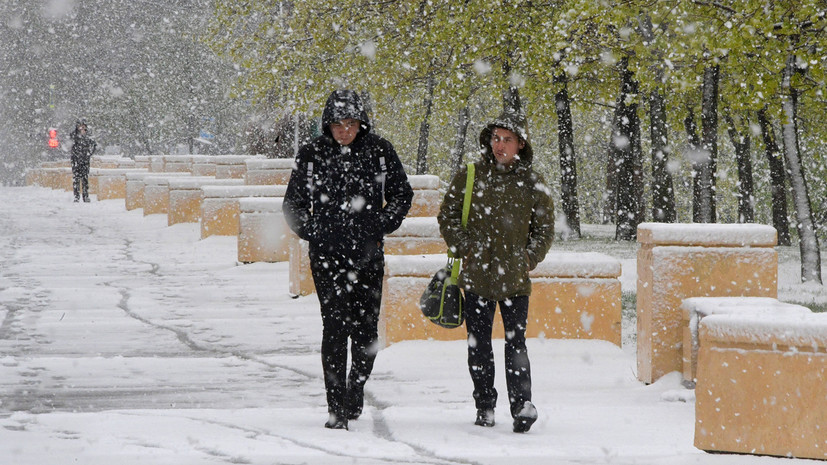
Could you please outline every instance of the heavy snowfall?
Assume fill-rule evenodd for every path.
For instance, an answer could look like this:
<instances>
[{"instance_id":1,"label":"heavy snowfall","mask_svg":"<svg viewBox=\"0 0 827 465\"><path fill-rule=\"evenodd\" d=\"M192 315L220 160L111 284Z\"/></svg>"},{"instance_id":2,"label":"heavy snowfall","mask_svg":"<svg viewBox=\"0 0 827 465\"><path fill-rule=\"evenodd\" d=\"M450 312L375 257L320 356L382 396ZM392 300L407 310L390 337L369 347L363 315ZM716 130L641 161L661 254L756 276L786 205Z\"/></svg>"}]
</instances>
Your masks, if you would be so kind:
<instances>
[{"instance_id":1,"label":"heavy snowfall","mask_svg":"<svg viewBox=\"0 0 827 465\"><path fill-rule=\"evenodd\" d=\"M694 447L695 396L674 372L647 386L636 376L636 226L641 223L759 223L778 230L778 300L827 311L822 254L827 232L827 137L824 102L827 56L827 8L816 0L711 2L691 0L669 2L592 0L529 1L307 0L1 0L0 13L0 465L105 464L580 464L717 465L800 464L809 460L707 453ZM83 119L102 154L128 157L168 154L295 156L299 146L317 134L321 102L334 88L355 88L368 104L375 130L394 144L409 174L436 174L444 184L462 163L477 158L480 127L507 106L527 115L537 168L549 182L557 212L554 251L601 252L622 261L623 345L593 340L529 339L534 399L540 418L528 434L514 434L502 398L494 428L476 428L465 342L407 341L383 347L366 388L366 412L344 432L324 429L327 414L320 360L321 319L316 295L293 298L287 293L288 262L239 264L235 236L200 237L198 224L167 225L167 216L125 210L123 199L74 204L70 192L25 185L25 172L46 162L70 159L69 132ZM494 341L498 370L502 370L502 343ZM505 393L504 373L497 372L497 389Z\"/></svg>"},{"instance_id":2,"label":"heavy snowfall","mask_svg":"<svg viewBox=\"0 0 827 465\"><path fill-rule=\"evenodd\" d=\"M320 360L321 320L316 295L292 299L287 292L287 263L238 264L236 237L215 235L202 240L197 222L167 226L166 215L143 215L141 209L126 211L122 199L73 204L70 192L34 187L0 188L0 261L0 457L5 464L30 465L77 463L88 465L249 463L254 464L648 464L652 465L719 464L798 464L806 460L706 453L694 448L694 391L682 386L680 373L673 373L648 386L636 380L633 308L624 311L623 348L604 341L529 339L528 347L533 369L533 399L541 415L529 434L513 434L506 402L501 397L494 429L476 427L465 342L411 341L392 344L379 352L374 373L366 387L366 412L344 432L324 429L327 414ZM568 248L609 253L622 260L624 295L635 295L635 245L621 247L609 239L611 228L588 227L587 238ZM808 298L820 305L827 303L823 286L799 285L796 248L781 248L780 300ZM498 391L505 392L501 340L495 342Z\"/></svg>"}]
</instances>

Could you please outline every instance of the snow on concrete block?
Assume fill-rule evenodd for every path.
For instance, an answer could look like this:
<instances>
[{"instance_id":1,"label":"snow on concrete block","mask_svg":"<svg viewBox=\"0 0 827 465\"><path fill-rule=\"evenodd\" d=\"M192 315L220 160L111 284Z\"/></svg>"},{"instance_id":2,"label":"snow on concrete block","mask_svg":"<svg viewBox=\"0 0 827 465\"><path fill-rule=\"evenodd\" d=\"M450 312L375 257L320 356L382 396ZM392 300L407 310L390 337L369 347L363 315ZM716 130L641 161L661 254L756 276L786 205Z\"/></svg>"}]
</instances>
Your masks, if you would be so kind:
<instances>
[{"instance_id":1,"label":"snow on concrete block","mask_svg":"<svg viewBox=\"0 0 827 465\"><path fill-rule=\"evenodd\" d=\"M59 168L49 168L43 171L47 172L49 186L53 189L59 189L67 191L72 191L72 168L67 168L61 167Z\"/></svg>"},{"instance_id":2,"label":"snow on concrete block","mask_svg":"<svg viewBox=\"0 0 827 465\"><path fill-rule=\"evenodd\" d=\"M216 157L207 155L192 155L192 159L191 174L194 176L204 176L215 177L216 173L216 163L212 160Z\"/></svg>"},{"instance_id":3,"label":"snow on concrete block","mask_svg":"<svg viewBox=\"0 0 827 465\"><path fill-rule=\"evenodd\" d=\"M777 244L777 234L775 228L766 225L750 224L712 224L694 223L690 224L650 223L643 223L638 226L638 242L644 244L697 246L736 247L747 247L751 246L764 247L771 247Z\"/></svg>"},{"instance_id":4,"label":"snow on concrete block","mask_svg":"<svg viewBox=\"0 0 827 465\"><path fill-rule=\"evenodd\" d=\"M439 189L439 177L431 175L412 175L407 177L414 191L414 195L411 208L408 213L407 217L437 217L442 200L443 193Z\"/></svg>"},{"instance_id":5,"label":"snow on concrete block","mask_svg":"<svg viewBox=\"0 0 827 465\"><path fill-rule=\"evenodd\" d=\"M606 340L621 345L621 304L620 263L607 255L591 254L585 264L578 263L581 254L551 253L532 275L532 294L530 299L527 337L562 338L586 338ZM435 272L447 263L447 255L443 254L386 256L386 268L380 324L380 336L385 344L406 340L428 339L445 340L457 340L466 338L466 331L444 329L429 322L422 315L418 305L420 297ZM495 319L494 337L502 338L504 333L500 319Z\"/></svg>"},{"instance_id":6,"label":"snow on concrete block","mask_svg":"<svg viewBox=\"0 0 827 465\"><path fill-rule=\"evenodd\" d=\"M146 179L152 177L182 177L189 176L188 173L171 173L155 172L151 171L146 172L140 171L126 173L126 189L125 202L127 210L131 210L144 207L144 195L146 183Z\"/></svg>"},{"instance_id":7,"label":"snow on concrete block","mask_svg":"<svg viewBox=\"0 0 827 465\"><path fill-rule=\"evenodd\" d=\"M621 265L618 260L612 259L604 254L592 252L578 253L556 252L549 253L546 257L535 269L530 272L530 277L535 278L550 276L557 277L580 278L618 278L621 274Z\"/></svg>"},{"instance_id":8,"label":"snow on concrete block","mask_svg":"<svg viewBox=\"0 0 827 465\"><path fill-rule=\"evenodd\" d=\"M25 185L30 186L43 186L42 174L40 166L39 168L28 168L25 173Z\"/></svg>"},{"instance_id":9,"label":"snow on concrete block","mask_svg":"<svg viewBox=\"0 0 827 465\"><path fill-rule=\"evenodd\" d=\"M158 214L167 214L169 210L169 183L170 177L150 177L144 178L144 192L143 215ZM171 172L190 177L190 173L177 172Z\"/></svg>"},{"instance_id":10,"label":"snow on concrete block","mask_svg":"<svg viewBox=\"0 0 827 465\"><path fill-rule=\"evenodd\" d=\"M90 170L90 177L97 177L97 196L98 200L115 199L125 199L126 195L126 174L130 172L139 173L144 173L149 172L145 169L135 168L127 169L120 168L116 169L94 169Z\"/></svg>"},{"instance_id":11,"label":"snow on concrete block","mask_svg":"<svg viewBox=\"0 0 827 465\"><path fill-rule=\"evenodd\" d=\"M827 314L769 312L757 315L739 313L710 315L701 320L699 326L700 347L698 357L698 380L696 390L695 446L702 450L827 460Z\"/></svg>"},{"instance_id":12,"label":"snow on concrete block","mask_svg":"<svg viewBox=\"0 0 827 465\"><path fill-rule=\"evenodd\" d=\"M254 158L246 160L246 171L244 175L245 184L252 185L287 185L294 166L294 159L278 159Z\"/></svg>"},{"instance_id":13,"label":"snow on concrete block","mask_svg":"<svg viewBox=\"0 0 827 465\"><path fill-rule=\"evenodd\" d=\"M120 156L95 155L91 157L90 164L90 168L114 169L134 166L134 160ZM132 166L126 166L131 163Z\"/></svg>"},{"instance_id":14,"label":"snow on concrete block","mask_svg":"<svg viewBox=\"0 0 827 465\"><path fill-rule=\"evenodd\" d=\"M229 186L211 185L202 187L204 195L201 207L201 239L214 235L222 235L237 236L239 232L239 216L240 212L239 199L245 197L283 197L287 186L257 186L251 185Z\"/></svg>"},{"instance_id":15,"label":"snow on concrete block","mask_svg":"<svg viewBox=\"0 0 827 465\"><path fill-rule=\"evenodd\" d=\"M145 155L138 155L134 157L135 163L135 167L138 168L143 168L149 170L151 162L150 157L151 156Z\"/></svg>"},{"instance_id":16,"label":"snow on concrete block","mask_svg":"<svg viewBox=\"0 0 827 465\"><path fill-rule=\"evenodd\" d=\"M682 370L683 354L683 317L680 308L682 300L691 297L777 297L777 256L774 229L763 225L673 224L643 223L638 229L639 250L637 264L637 356L638 376L641 381L651 383L667 373Z\"/></svg>"},{"instance_id":17,"label":"snow on concrete block","mask_svg":"<svg viewBox=\"0 0 827 465\"><path fill-rule=\"evenodd\" d=\"M239 218L238 259L242 263L263 262L277 262L289 260L289 253L288 229L282 210L283 197L271 198L248 198L239 199L240 214Z\"/></svg>"},{"instance_id":18,"label":"snow on concrete block","mask_svg":"<svg viewBox=\"0 0 827 465\"><path fill-rule=\"evenodd\" d=\"M774 298L764 297L695 297L682 300L681 308L683 315L683 376L685 381L692 383L696 382L697 356L699 345L698 329L700 321L710 315L730 314L743 315L779 315L810 314L811 312L808 308L798 305L781 302Z\"/></svg>"},{"instance_id":19,"label":"snow on concrete block","mask_svg":"<svg viewBox=\"0 0 827 465\"><path fill-rule=\"evenodd\" d=\"M243 179L247 168L246 161L254 157L263 158L259 156L243 155L220 155L212 157L212 161L216 164L215 177L219 179L225 179L229 178L238 179Z\"/></svg>"},{"instance_id":20,"label":"snow on concrete block","mask_svg":"<svg viewBox=\"0 0 827 465\"><path fill-rule=\"evenodd\" d=\"M169 200L168 223L171 226L175 224L189 222L199 222L201 215L201 204L204 197L202 187L210 185L233 185L238 186L243 185L243 180L239 179L216 179L210 176L193 176L188 178L171 178L169 182Z\"/></svg>"},{"instance_id":21,"label":"snow on concrete block","mask_svg":"<svg viewBox=\"0 0 827 465\"><path fill-rule=\"evenodd\" d=\"M296 297L309 295L315 293L315 288L309 264L309 246L308 242L300 239L296 234L291 231L288 235L289 261L289 268L288 273L289 277L288 288L288 292L291 296Z\"/></svg>"},{"instance_id":22,"label":"snow on concrete block","mask_svg":"<svg viewBox=\"0 0 827 465\"><path fill-rule=\"evenodd\" d=\"M154 155L149 157L149 171L155 173L159 173L164 172L165 158L163 155Z\"/></svg>"},{"instance_id":23,"label":"snow on concrete block","mask_svg":"<svg viewBox=\"0 0 827 465\"><path fill-rule=\"evenodd\" d=\"M432 190L438 190L440 186L440 178L435 175L409 175L408 178L409 183L414 190L423 190L427 189Z\"/></svg>"},{"instance_id":24,"label":"snow on concrete block","mask_svg":"<svg viewBox=\"0 0 827 465\"><path fill-rule=\"evenodd\" d=\"M400 227L385 238L385 253L393 255L428 254L434 254L445 253L447 246L441 236L438 223L436 217L410 217L404 219Z\"/></svg>"}]
</instances>

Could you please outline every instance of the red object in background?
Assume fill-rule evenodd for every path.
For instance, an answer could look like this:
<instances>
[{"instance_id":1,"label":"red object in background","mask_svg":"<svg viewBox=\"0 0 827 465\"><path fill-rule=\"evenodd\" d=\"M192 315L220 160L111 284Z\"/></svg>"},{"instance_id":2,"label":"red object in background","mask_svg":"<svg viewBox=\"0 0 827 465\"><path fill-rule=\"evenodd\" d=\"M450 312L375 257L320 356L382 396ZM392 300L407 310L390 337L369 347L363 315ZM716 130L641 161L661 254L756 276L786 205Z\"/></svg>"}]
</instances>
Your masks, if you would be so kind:
<instances>
[{"instance_id":1,"label":"red object in background","mask_svg":"<svg viewBox=\"0 0 827 465\"><path fill-rule=\"evenodd\" d=\"M59 146L59 141L57 137L57 130L55 129L49 129L49 137L48 144L49 148L58 148Z\"/></svg>"}]
</instances>

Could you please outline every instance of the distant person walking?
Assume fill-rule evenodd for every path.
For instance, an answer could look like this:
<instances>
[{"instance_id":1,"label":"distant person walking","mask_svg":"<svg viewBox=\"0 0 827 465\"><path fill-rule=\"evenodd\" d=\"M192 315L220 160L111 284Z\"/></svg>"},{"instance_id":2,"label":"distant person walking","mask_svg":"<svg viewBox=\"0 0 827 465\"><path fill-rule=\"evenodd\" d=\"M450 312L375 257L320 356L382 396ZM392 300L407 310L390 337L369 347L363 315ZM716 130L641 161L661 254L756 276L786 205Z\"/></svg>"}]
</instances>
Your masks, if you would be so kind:
<instances>
[{"instance_id":1,"label":"distant person walking","mask_svg":"<svg viewBox=\"0 0 827 465\"><path fill-rule=\"evenodd\" d=\"M378 325L384 268L383 236L397 230L411 206L413 192L402 165L391 143L372 132L370 120L357 94L350 90L337 90L328 97L322 116L323 134L300 148L284 197L283 208L288 225L299 237L309 242L310 267L320 303L323 328L321 353L329 416L325 428L347 429L349 421L361 416L364 402L364 386L372 371L378 348ZM348 338L350 338L351 366L347 373Z\"/></svg>"},{"instance_id":2,"label":"distant person walking","mask_svg":"<svg viewBox=\"0 0 827 465\"><path fill-rule=\"evenodd\" d=\"M514 432L527 432L539 416L531 400L531 373L525 338L531 285L529 274L547 254L553 238L553 208L549 190L542 176L532 169L533 153L528 137L526 120L523 115L507 111L483 129L479 138L482 158L475 162L475 177L473 194L466 229L461 224L467 168L462 169L454 176L445 195L438 217L441 233L454 256L463 258L463 268L458 284L464 291L466 306L464 310L468 337L468 365L474 388L473 394L477 410L475 425L491 427L495 424L494 412L498 394L494 387L495 367L491 340L493 322L498 304L505 329L505 373Z\"/></svg>"},{"instance_id":3,"label":"distant person walking","mask_svg":"<svg viewBox=\"0 0 827 465\"><path fill-rule=\"evenodd\" d=\"M95 141L89 137L87 124L82 120L78 120L74 130L70 135L73 142L71 153L71 157L73 177L73 185L74 201L79 202L82 193L83 202L89 202L88 181L91 159L96 150L97 146Z\"/></svg>"}]
</instances>

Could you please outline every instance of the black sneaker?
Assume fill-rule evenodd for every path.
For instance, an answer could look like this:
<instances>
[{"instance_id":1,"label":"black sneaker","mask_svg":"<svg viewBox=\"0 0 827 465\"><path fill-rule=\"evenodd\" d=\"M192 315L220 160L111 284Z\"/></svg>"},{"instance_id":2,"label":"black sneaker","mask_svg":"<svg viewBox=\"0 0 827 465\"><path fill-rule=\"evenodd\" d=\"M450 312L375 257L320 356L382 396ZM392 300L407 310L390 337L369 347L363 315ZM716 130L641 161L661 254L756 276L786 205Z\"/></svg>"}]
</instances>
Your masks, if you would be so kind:
<instances>
[{"instance_id":1,"label":"black sneaker","mask_svg":"<svg viewBox=\"0 0 827 465\"><path fill-rule=\"evenodd\" d=\"M495 416L494 409L484 409L477 409L476 420L474 424L479 426L488 427L493 427L495 424Z\"/></svg>"},{"instance_id":2,"label":"black sneaker","mask_svg":"<svg viewBox=\"0 0 827 465\"><path fill-rule=\"evenodd\" d=\"M348 430L348 419L344 416L339 416L331 412L327 421L324 426L329 429L341 429Z\"/></svg>"},{"instance_id":3,"label":"black sneaker","mask_svg":"<svg viewBox=\"0 0 827 465\"><path fill-rule=\"evenodd\" d=\"M74 203L78 203L80 199L78 198L74 198Z\"/></svg>"},{"instance_id":4,"label":"black sneaker","mask_svg":"<svg viewBox=\"0 0 827 465\"><path fill-rule=\"evenodd\" d=\"M520 409L514 416L513 429L514 433L523 433L528 432L533 424L538 419L538 414L536 408L530 401L526 401Z\"/></svg>"},{"instance_id":5,"label":"black sneaker","mask_svg":"<svg viewBox=\"0 0 827 465\"><path fill-rule=\"evenodd\" d=\"M90 198L88 197L84 197L83 200L84 203L88 203L90 202Z\"/></svg>"}]
</instances>

